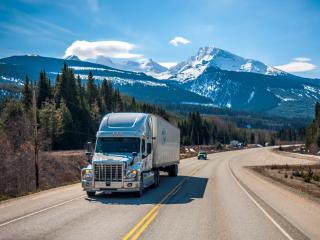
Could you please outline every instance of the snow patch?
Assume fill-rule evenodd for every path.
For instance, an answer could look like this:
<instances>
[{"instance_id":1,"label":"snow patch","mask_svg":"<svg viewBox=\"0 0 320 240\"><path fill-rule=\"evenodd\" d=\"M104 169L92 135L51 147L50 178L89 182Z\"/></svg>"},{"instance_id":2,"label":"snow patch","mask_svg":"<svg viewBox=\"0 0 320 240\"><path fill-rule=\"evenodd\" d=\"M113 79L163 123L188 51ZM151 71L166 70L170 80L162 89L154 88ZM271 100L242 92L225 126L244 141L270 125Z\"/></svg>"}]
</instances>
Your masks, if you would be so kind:
<instances>
[{"instance_id":1,"label":"snow patch","mask_svg":"<svg viewBox=\"0 0 320 240\"><path fill-rule=\"evenodd\" d=\"M253 98L255 94L255 93L256 92L252 91L248 100L247 103L251 102L251 101Z\"/></svg>"}]
</instances>

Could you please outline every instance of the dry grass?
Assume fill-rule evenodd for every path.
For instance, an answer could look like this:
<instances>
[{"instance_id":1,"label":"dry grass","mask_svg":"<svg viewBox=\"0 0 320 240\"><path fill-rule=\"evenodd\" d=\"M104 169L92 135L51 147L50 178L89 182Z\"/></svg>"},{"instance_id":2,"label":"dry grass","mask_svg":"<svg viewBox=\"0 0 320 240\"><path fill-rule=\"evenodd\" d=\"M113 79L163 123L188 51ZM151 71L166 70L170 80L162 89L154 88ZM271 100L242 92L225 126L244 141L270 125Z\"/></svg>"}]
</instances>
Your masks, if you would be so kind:
<instances>
[{"instance_id":1,"label":"dry grass","mask_svg":"<svg viewBox=\"0 0 320 240\"><path fill-rule=\"evenodd\" d=\"M2 172L0 188L0 201L11 198L25 195L39 191L61 186L77 182L80 180L80 172L81 168L87 165L87 159L83 150L79 151L44 152L40 152L39 159L39 183L40 185L38 191L35 187L34 155L32 151L25 151L23 155L18 153L12 154L7 154L6 159L6 169Z\"/></svg>"},{"instance_id":2,"label":"dry grass","mask_svg":"<svg viewBox=\"0 0 320 240\"><path fill-rule=\"evenodd\" d=\"M276 181L286 185L297 190L304 192L320 199L320 164L314 165L281 165L261 166L249 167L259 173Z\"/></svg>"}]
</instances>

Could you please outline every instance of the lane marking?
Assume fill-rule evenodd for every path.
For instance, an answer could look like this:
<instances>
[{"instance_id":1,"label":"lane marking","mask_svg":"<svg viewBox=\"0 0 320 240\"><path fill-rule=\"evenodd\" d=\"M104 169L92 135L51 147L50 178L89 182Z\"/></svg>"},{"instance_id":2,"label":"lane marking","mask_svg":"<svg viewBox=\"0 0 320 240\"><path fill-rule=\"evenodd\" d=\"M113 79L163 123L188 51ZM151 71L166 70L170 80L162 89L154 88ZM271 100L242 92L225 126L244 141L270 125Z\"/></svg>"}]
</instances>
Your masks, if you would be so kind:
<instances>
[{"instance_id":1,"label":"lane marking","mask_svg":"<svg viewBox=\"0 0 320 240\"><path fill-rule=\"evenodd\" d=\"M66 204L79 199L84 197L86 195L81 195L81 196L71 199L55 205L42 209L38 211L27 214L22 216L0 224L0 227L6 226L7 225L21 220L35 215L49 210Z\"/></svg>"},{"instance_id":2,"label":"lane marking","mask_svg":"<svg viewBox=\"0 0 320 240\"><path fill-rule=\"evenodd\" d=\"M132 234L148 219L152 213L156 211L160 206L160 204L158 204L153 208L152 209L140 222L139 220L139 222L126 236L122 239L125 240L129 239Z\"/></svg>"},{"instance_id":3,"label":"lane marking","mask_svg":"<svg viewBox=\"0 0 320 240\"><path fill-rule=\"evenodd\" d=\"M154 213L148 220L139 230L131 239L131 240L135 240L139 238L139 237L146 229L158 214L160 212L158 211Z\"/></svg>"},{"instance_id":4,"label":"lane marking","mask_svg":"<svg viewBox=\"0 0 320 240\"><path fill-rule=\"evenodd\" d=\"M135 240L140 236L151 223L157 215L159 212L160 208L164 202L173 196L180 190L182 186L186 181L200 170L204 166L200 166L186 174L189 175L182 180L167 194L159 201L159 203L154 206L137 224L131 229L129 233L124 236L122 240L129 240L127 239Z\"/></svg>"},{"instance_id":5,"label":"lane marking","mask_svg":"<svg viewBox=\"0 0 320 240\"><path fill-rule=\"evenodd\" d=\"M228 169L231 175L234 180L238 185L240 188L248 197L264 214L280 231L286 238L290 240L295 240L276 222L266 211L252 196L242 185L236 177L233 172L230 165L230 159L228 162Z\"/></svg>"}]
</instances>

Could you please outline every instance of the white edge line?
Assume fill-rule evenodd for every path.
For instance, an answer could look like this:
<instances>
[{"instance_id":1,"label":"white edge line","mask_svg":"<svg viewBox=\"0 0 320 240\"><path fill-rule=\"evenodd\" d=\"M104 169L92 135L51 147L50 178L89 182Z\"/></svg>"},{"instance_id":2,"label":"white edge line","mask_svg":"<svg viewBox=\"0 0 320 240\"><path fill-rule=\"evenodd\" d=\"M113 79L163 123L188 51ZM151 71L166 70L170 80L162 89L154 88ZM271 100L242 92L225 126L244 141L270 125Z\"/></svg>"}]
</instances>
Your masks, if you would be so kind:
<instances>
[{"instance_id":1,"label":"white edge line","mask_svg":"<svg viewBox=\"0 0 320 240\"><path fill-rule=\"evenodd\" d=\"M250 194L241 184L237 179L231 169L230 164L230 160L228 163L228 168L231 175L235 181L239 186L244 193L246 193L246 194L253 203L262 211L265 215L280 231L286 238L290 240L295 240L276 222L264 209Z\"/></svg>"},{"instance_id":2,"label":"white edge line","mask_svg":"<svg viewBox=\"0 0 320 240\"><path fill-rule=\"evenodd\" d=\"M21 220L32 216L43 212L49 210L63 205L73 201L84 197L86 195L82 195L82 196L77 197L66 201L49 207L42 209L38 211L27 214L22 216L0 224L0 227L6 226L7 225Z\"/></svg>"}]
</instances>

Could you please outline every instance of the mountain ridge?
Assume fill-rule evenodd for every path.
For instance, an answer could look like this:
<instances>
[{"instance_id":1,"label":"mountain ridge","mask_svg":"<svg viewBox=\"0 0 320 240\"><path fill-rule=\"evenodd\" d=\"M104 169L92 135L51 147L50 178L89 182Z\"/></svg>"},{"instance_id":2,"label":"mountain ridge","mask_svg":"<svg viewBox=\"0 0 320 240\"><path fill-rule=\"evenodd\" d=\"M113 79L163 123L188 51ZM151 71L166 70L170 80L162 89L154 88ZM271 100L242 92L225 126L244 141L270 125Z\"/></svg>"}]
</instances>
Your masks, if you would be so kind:
<instances>
[{"instance_id":1,"label":"mountain ridge","mask_svg":"<svg viewBox=\"0 0 320 240\"><path fill-rule=\"evenodd\" d=\"M153 102L166 103L171 102L183 104L195 104L214 105L220 107L246 111L263 112L274 115L287 116L312 116L314 103L320 100L320 80L300 77L287 73L255 60L243 58L222 49L211 47L205 47L199 49L197 54L169 69L161 68L154 75L136 71L128 71L114 68L118 64L107 58L103 59L112 66L77 60L77 56L72 56L67 60L29 55L11 57L0 59L0 81L21 84L24 76L27 72L32 79L37 79L40 70L45 69L49 77L54 78L61 68L64 61L85 81L88 72L92 71L97 81L107 78L112 81L114 85L124 92L142 100ZM139 62L129 61L122 65L124 69L128 64L134 68L145 69L150 66L149 71L157 64L151 59L144 59Z\"/></svg>"},{"instance_id":2,"label":"mountain ridge","mask_svg":"<svg viewBox=\"0 0 320 240\"><path fill-rule=\"evenodd\" d=\"M104 79L112 81L113 85L124 93L134 96L138 100L142 100L152 102L167 103L171 101L178 103L186 102L195 102L199 104L212 104L211 100L207 98L186 90L170 82L159 80L140 72L133 72L116 69L106 66L85 61L71 60L67 60L63 59L37 56L30 56L24 55L20 56L14 56L0 59L0 82L9 83L17 85L23 84L26 73L33 82L39 77L39 71L45 70L49 78L54 82L57 75L63 67L65 61L71 69L72 68L76 75L79 75L83 82L85 82L90 71L92 72L97 83L99 83Z\"/></svg>"}]
</instances>

